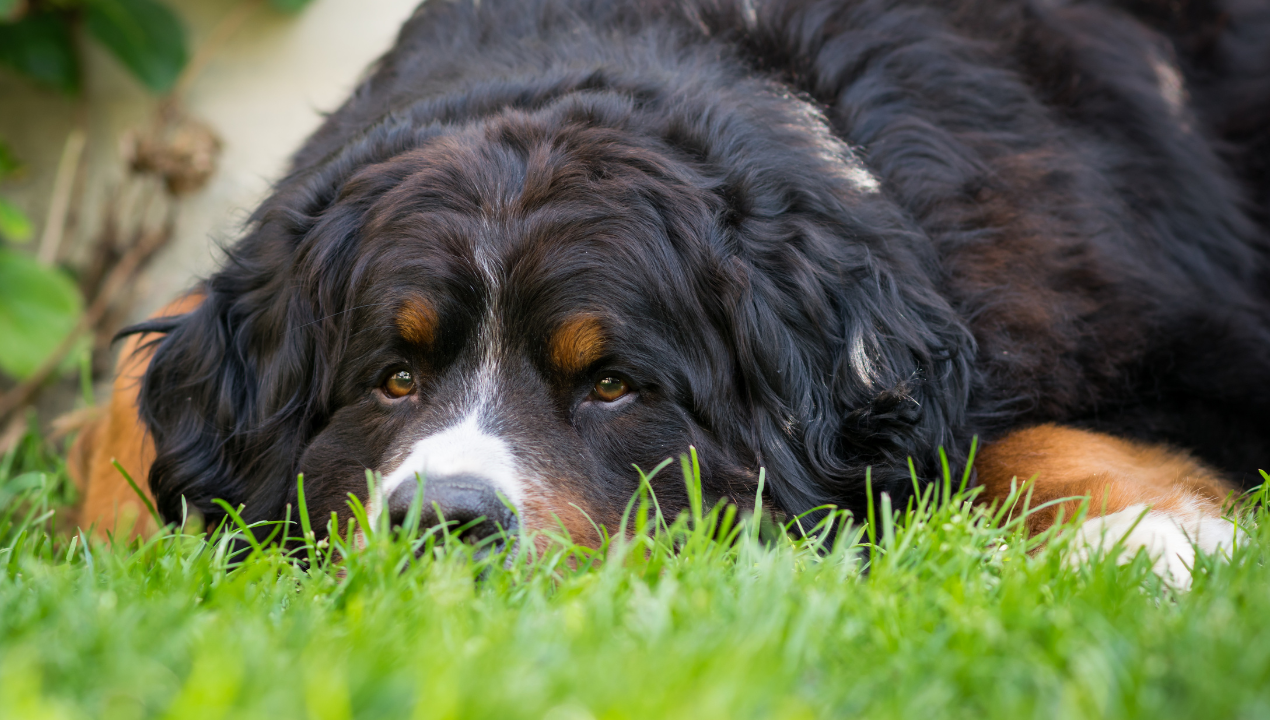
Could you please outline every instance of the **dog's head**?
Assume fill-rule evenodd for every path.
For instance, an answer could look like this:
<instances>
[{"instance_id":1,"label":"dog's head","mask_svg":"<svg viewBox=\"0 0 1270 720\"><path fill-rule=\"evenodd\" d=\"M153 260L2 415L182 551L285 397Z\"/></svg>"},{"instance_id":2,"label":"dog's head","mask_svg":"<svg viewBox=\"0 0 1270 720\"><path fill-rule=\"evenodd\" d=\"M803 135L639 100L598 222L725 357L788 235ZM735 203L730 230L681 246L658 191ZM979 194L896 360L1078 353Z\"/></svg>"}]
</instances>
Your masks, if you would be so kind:
<instances>
[{"instance_id":1,"label":"dog's head","mask_svg":"<svg viewBox=\"0 0 1270 720\"><path fill-rule=\"evenodd\" d=\"M696 446L708 495L748 505L763 465L774 501L788 512L861 501L865 468L873 464L875 489L907 490L906 457L925 463L933 448L949 440L964 408L971 340L932 287L932 260L871 177L812 106L764 84L720 77L710 86L659 97L616 87L598 91L593 77L585 90L564 88L526 108L482 98L449 99L446 124L392 115L284 181L221 270L207 281L202 307L170 322L145 379L141 405L159 455L149 480L165 516L179 516L182 497L215 519L214 497L245 504L248 518L280 518L296 497L296 474L303 472L310 515L348 517L348 492L399 522L423 477L425 502L453 520L488 519L535 528L564 526L580 541L595 542L601 526L613 531L644 470ZM661 508L672 515L688 501L678 472L665 472L653 484ZM368 468L384 480L372 498L364 476Z\"/></svg>"}]
</instances>

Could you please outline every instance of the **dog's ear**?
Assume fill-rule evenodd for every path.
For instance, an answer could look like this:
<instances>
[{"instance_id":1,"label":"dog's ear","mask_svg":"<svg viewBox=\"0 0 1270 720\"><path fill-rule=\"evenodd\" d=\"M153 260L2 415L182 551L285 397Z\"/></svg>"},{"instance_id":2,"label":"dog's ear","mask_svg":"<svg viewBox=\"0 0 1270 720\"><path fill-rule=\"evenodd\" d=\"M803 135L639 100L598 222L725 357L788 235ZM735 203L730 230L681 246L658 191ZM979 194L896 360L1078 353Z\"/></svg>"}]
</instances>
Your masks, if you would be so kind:
<instances>
[{"instance_id":1,"label":"dog's ear","mask_svg":"<svg viewBox=\"0 0 1270 720\"><path fill-rule=\"evenodd\" d=\"M858 207L852 217L834 226L791 212L776 221L739 230L751 235L741 242L759 253L731 261L733 323L738 364L753 415L750 420L756 453L768 470L772 492L787 511L798 513L828 503L863 509L866 471L870 468L874 492L889 492L898 503L913 489L907 459L912 457L922 477L935 472L941 445L957 460L967 438L962 438L975 349L973 336L934 288L934 262L922 259L923 236L897 222Z\"/></svg>"},{"instance_id":2,"label":"dog's ear","mask_svg":"<svg viewBox=\"0 0 1270 720\"><path fill-rule=\"evenodd\" d=\"M966 416L976 351L974 336L939 291L942 270L934 246L852 148L835 133L827 117L815 105L759 85L749 86L742 113L726 115L685 102L675 124L662 134L682 157L715 159L714 165L692 165L698 176L684 184L710 189L710 230L698 228L693 236L705 239L710 257L699 264L720 276L702 281L735 357L742 407L749 408L747 453L767 468L770 490L785 511L797 513L828 503L863 510L866 473L871 466L874 491L888 491L898 504L913 488L907 461L911 456L923 477L933 477L941 445L955 462L968 445Z\"/></svg>"},{"instance_id":3,"label":"dog's ear","mask_svg":"<svg viewBox=\"0 0 1270 720\"><path fill-rule=\"evenodd\" d=\"M311 324L315 311L295 285L291 271L290 243L282 237L268 237L269 227L259 228L231 253L226 267L206 282L204 302L185 316L164 320L164 327L139 326L133 330L163 332L143 381L139 399L140 413L154 440L156 455L149 478L158 509L166 520L180 519L183 499L213 524L224 514L213 501L219 497L235 507L245 505L244 517L251 519L275 517L295 480L295 472L302 445L320 411L317 389L328 369L323 356L315 351L321 324Z\"/></svg>"},{"instance_id":4,"label":"dog's ear","mask_svg":"<svg viewBox=\"0 0 1270 720\"><path fill-rule=\"evenodd\" d=\"M158 510L168 520L180 518L183 498L212 524L224 515L214 499L245 506L245 520L281 518L287 499L294 497L299 460L306 443L329 416L334 373L346 342L347 316L337 310L349 307L351 289L359 280L356 253L367 198L376 198L402 177L375 164L401 150L390 126L368 133L368 139L320 167L295 172L253 215L249 233L228 250L222 268L204 283L205 301L194 311L158 327L136 326L135 331L164 332L142 384L138 408L154 440L156 455L149 477Z\"/></svg>"}]
</instances>

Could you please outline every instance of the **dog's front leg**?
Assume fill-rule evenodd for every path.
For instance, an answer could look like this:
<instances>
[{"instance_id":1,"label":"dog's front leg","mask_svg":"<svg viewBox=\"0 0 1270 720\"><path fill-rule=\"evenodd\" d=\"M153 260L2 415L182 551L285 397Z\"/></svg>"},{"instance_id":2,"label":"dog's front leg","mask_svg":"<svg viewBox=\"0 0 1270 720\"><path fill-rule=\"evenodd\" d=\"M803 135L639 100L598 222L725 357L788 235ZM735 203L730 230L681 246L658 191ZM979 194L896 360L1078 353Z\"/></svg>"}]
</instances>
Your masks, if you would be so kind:
<instances>
[{"instance_id":1,"label":"dog's front leg","mask_svg":"<svg viewBox=\"0 0 1270 720\"><path fill-rule=\"evenodd\" d=\"M1144 547L1153 560L1155 571L1180 590L1189 587L1197 547L1207 553L1230 550L1238 529L1222 516L1223 505L1234 491L1217 473L1183 451L1164 446L1136 443L1104 434L1049 424L1015 431L984 448L975 463L980 483L985 489L981 502L1004 501L1017 477L1019 485L1033 477L1029 507L1047 506L1031 512L1025 520L1030 535L1049 529L1061 512L1070 518L1088 497L1088 514L1073 540L1073 560L1082 560L1100 547L1108 549L1121 542L1120 560L1127 561Z\"/></svg>"}]
</instances>

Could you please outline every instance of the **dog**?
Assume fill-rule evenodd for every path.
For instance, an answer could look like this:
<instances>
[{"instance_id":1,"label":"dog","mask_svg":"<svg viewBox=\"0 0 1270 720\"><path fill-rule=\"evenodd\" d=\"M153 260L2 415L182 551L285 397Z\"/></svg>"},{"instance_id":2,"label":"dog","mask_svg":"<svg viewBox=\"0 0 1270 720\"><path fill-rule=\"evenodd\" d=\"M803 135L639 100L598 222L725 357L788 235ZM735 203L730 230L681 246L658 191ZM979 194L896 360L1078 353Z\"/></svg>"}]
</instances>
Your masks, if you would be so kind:
<instances>
[{"instance_id":1,"label":"dog","mask_svg":"<svg viewBox=\"0 0 1270 720\"><path fill-rule=\"evenodd\" d=\"M1035 477L1033 503L1056 502L1027 520L1034 533L1090 497L1087 531L1134 528L1126 549L1148 548L1166 565L1231 544L1235 531L1219 517L1230 493L1255 483L1270 443L1270 5L1254 0L950 0L428 0L350 98L304 145L218 271L162 315L132 328L110 411L79 449L90 517L108 518L126 494L108 458L127 458L168 522L194 510L216 524L222 498L251 521L282 519L296 504L301 473L311 516L349 518L348 494L399 524L424 478L424 525L453 520L477 541L502 528L559 528L592 546L615 530L644 470L695 447L707 496L752 509L761 468L769 502L791 517L841 507L863 517L869 487L902 508L916 487L939 476L941 447L960 466L976 436L982 443L973 474L985 502L1004 499L1013 483ZM652 480L661 508L672 515L689 501L676 472ZM383 476L370 491L367 469Z\"/></svg>"}]
</instances>

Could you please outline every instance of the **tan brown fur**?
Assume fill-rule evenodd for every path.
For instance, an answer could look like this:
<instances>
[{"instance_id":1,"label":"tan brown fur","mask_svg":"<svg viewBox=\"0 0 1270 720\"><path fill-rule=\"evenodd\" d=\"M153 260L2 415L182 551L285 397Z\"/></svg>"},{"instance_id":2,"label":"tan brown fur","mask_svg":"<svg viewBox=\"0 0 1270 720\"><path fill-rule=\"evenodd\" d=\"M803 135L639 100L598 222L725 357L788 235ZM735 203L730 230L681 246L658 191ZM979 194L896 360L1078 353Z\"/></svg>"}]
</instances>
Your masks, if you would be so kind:
<instances>
[{"instance_id":1,"label":"tan brown fur","mask_svg":"<svg viewBox=\"0 0 1270 720\"><path fill-rule=\"evenodd\" d=\"M573 543L598 548L602 539L596 530L593 521L601 522L603 518L597 519L593 513L584 510L571 501L567 493L552 489L539 496L532 496L525 499L521 513L521 521L530 527L559 534L562 526ZM549 547L549 543L545 537L539 537L537 541L540 551L544 551Z\"/></svg>"},{"instance_id":2,"label":"tan brown fur","mask_svg":"<svg viewBox=\"0 0 1270 720\"><path fill-rule=\"evenodd\" d=\"M438 317L436 312L430 304L421 298L413 297L404 302L397 312L396 323L401 334L407 341L419 345L430 345L435 339L438 323Z\"/></svg>"},{"instance_id":3,"label":"tan brown fur","mask_svg":"<svg viewBox=\"0 0 1270 720\"><path fill-rule=\"evenodd\" d=\"M154 459L154 450L145 427L138 414L137 401L141 379L152 358L153 350L142 346L155 336L134 335L127 338L121 347L111 397L106 412L81 430L68 455L68 471L81 492L82 502L78 512L80 527L93 527L99 536L125 530L135 534L147 534L157 529L144 504L111 462L116 461L127 471L147 497L152 500L147 478ZM155 317L184 314L196 308L202 300L202 295L193 294L177 300L161 309Z\"/></svg>"},{"instance_id":4,"label":"tan brown fur","mask_svg":"<svg viewBox=\"0 0 1270 720\"><path fill-rule=\"evenodd\" d=\"M550 341L550 355L555 366L565 373L575 373L583 371L604 354L605 341L602 327L594 316L579 314L565 320L553 334Z\"/></svg>"},{"instance_id":5,"label":"tan brown fur","mask_svg":"<svg viewBox=\"0 0 1270 720\"><path fill-rule=\"evenodd\" d=\"M984 487L983 502L1005 499L1015 477L1020 485L1035 476L1029 507L1064 498L1090 498L1088 516L1108 515L1140 502L1156 510L1219 515L1224 501L1233 490L1214 470L1206 467L1187 453L1166 446L1137 443L1103 434L1048 424L1015 431L984 448L975 461L979 482ZM1070 517L1080 508L1080 500L1069 500L1032 513L1025 522L1030 533L1042 532L1054 523L1061 508L1064 517Z\"/></svg>"}]
</instances>

